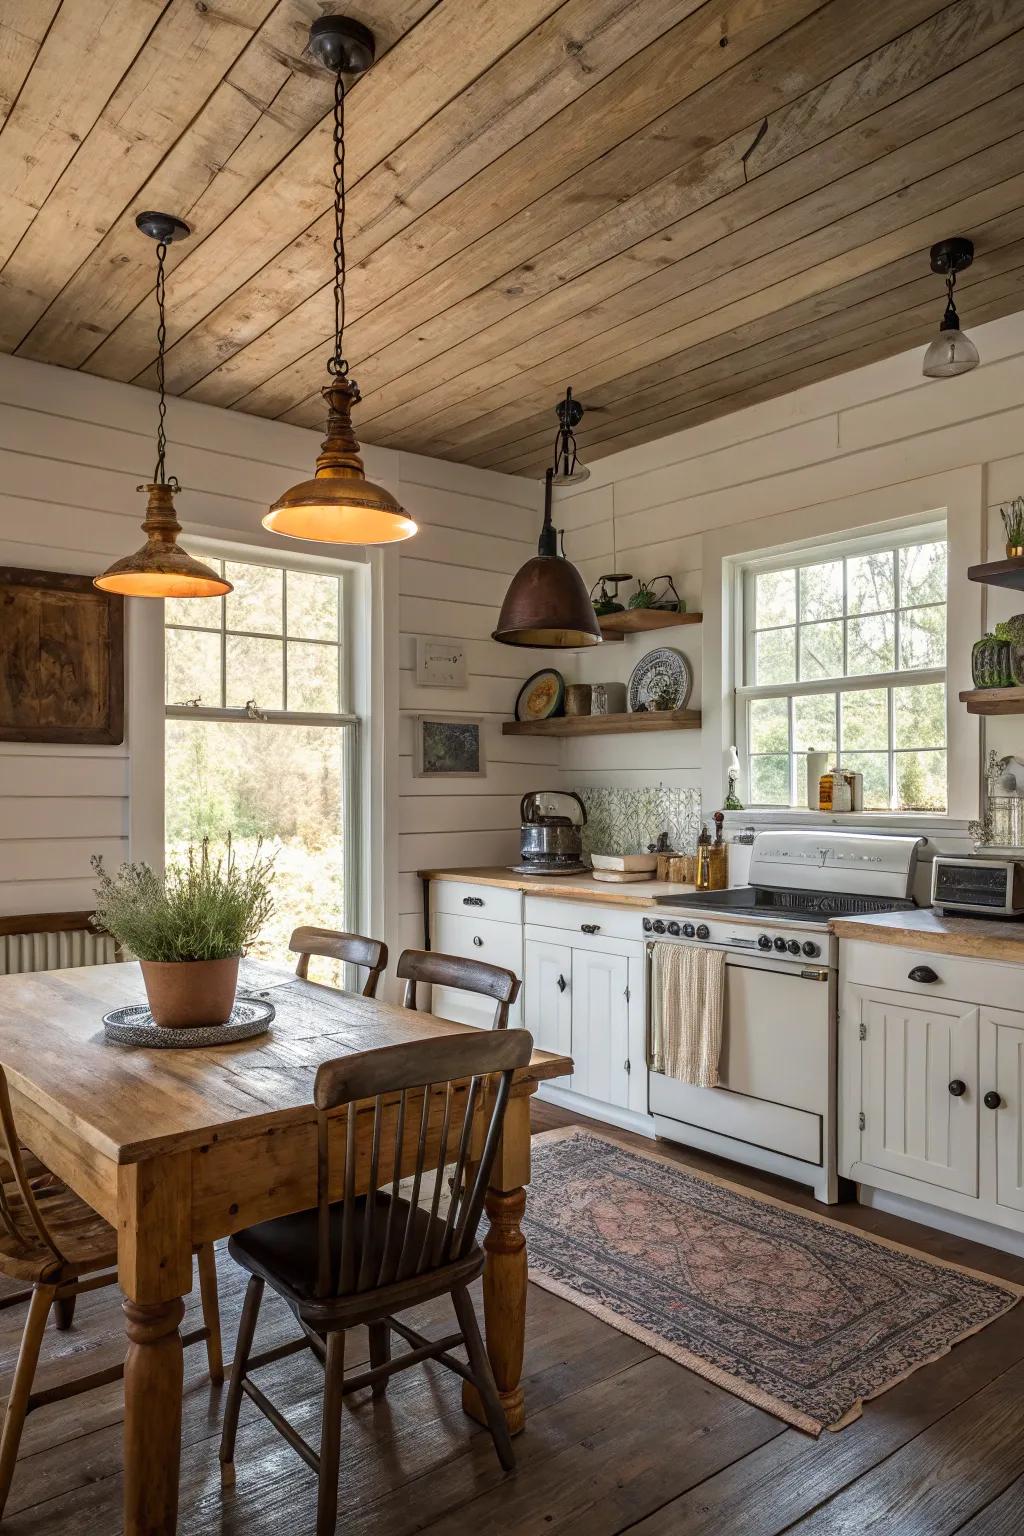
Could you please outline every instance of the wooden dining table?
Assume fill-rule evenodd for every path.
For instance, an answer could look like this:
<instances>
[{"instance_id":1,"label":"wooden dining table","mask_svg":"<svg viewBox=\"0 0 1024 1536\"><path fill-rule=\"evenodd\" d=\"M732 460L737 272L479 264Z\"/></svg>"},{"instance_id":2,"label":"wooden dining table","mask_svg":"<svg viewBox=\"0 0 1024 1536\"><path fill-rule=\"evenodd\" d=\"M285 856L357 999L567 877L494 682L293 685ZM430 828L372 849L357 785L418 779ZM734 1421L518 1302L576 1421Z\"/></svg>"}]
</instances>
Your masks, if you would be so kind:
<instances>
[{"instance_id":1,"label":"wooden dining table","mask_svg":"<svg viewBox=\"0 0 1024 1536\"><path fill-rule=\"evenodd\" d=\"M260 1221L313 1206L316 1199L316 1137L312 1084L320 1063L356 1051L463 1031L470 1027L305 981L259 962L244 961L239 991L270 999L277 1011L268 1033L248 1041L199 1049L156 1049L107 1044L101 1019L115 1008L146 1001L139 966L127 963L0 977L0 1063L6 1072L20 1140L116 1228L126 1334L124 1449L124 1530L127 1536L170 1536L177 1528L183 1376L180 1324L193 1282L193 1248ZM525 1422L521 1377L526 1321L527 1259L521 1224L530 1174L529 1100L540 1081L572 1072L571 1059L536 1050L530 1065L516 1074L486 1200L489 1222L483 1283L486 1344L511 1431L519 1432ZM462 1406L482 1422L482 1410L466 1385ZM379 1182L390 1181L392 1171L381 1166Z\"/></svg>"}]
</instances>

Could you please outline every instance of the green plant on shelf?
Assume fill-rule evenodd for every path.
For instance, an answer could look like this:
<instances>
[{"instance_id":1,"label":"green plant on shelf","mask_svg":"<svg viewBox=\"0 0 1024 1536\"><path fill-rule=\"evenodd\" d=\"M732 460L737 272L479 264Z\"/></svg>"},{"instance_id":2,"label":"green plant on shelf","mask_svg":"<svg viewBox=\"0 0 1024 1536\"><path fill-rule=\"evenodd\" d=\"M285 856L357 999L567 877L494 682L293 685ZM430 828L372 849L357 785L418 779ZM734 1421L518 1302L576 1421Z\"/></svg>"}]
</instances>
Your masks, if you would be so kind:
<instances>
[{"instance_id":1,"label":"green plant on shelf","mask_svg":"<svg viewBox=\"0 0 1024 1536\"><path fill-rule=\"evenodd\" d=\"M1001 518L1004 526L1008 556L1013 551L1024 549L1024 496L1017 496L1008 506L1001 508Z\"/></svg>"}]
</instances>

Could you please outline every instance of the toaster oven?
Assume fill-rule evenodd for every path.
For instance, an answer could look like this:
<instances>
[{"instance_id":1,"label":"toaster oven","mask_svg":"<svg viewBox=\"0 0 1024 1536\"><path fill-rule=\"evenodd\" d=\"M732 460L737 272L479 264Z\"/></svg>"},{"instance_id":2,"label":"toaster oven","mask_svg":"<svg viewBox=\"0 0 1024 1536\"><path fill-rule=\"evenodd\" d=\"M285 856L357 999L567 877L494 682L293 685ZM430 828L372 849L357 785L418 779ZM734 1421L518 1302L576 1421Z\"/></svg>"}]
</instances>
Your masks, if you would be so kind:
<instances>
[{"instance_id":1,"label":"toaster oven","mask_svg":"<svg viewBox=\"0 0 1024 1536\"><path fill-rule=\"evenodd\" d=\"M943 911L1010 917L1024 917L1024 851L1021 856L988 854L962 857L936 855L933 865L931 897L933 905Z\"/></svg>"}]
</instances>

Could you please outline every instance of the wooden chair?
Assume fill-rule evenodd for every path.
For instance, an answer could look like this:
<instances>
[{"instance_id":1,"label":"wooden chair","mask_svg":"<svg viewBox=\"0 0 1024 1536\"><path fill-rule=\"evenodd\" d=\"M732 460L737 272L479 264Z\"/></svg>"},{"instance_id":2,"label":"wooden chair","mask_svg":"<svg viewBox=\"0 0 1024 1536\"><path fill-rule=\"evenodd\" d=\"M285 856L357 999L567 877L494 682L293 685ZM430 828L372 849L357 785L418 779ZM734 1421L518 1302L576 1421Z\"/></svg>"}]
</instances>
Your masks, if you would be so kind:
<instances>
[{"instance_id":1,"label":"wooden chair","mask_svg":"<svg viewBox=\"0 0 1024 1536\"><path fill-rule=\"evenodd\" d=\"M511 1440L467 1286L481 1273L485 1259L476 1234L514 1071L530 1062L533 1041L529 1033L519 1029L454 1035L384 1047L324 1063L317 1072L314 1094L318 1121L317 1208L248 1228L229 1239L229 1252L250 1273L227 1398L220 1454L225 1481L231 1481L241 1398L244 1391L319 1477L316 1536L331 1536L336 1527L342 1396L368 1385L380 1396L391 1374L428 1359L436 1359L477 1388L502 1467L515 1466ZM320 1449L318 1455L252 1381L252 1371L305 1348L312 1349L326 1370ZM265 1282L287 1301L303 1330L303 1338L257 1355L251 1353ZM394 1316L446 1293L451 1295L459 1330L433 1342ZM370 1368L344 1380L345 1331L363 1323L370 1328ZM446 1190L445 1165L454 1153L453 1193L445 1215L440 1201ZM333 1153L343 1148L336 1110L346 1111L341 1176ZM423 1181L430 1140L432 1175L429 1205ZM391 1354L391 1332L411 1346L395 1359ZM432 1103L441 1113L441 1131L428 1130ZM462 1343L467 1347L468 1366L450 1353ZM408 1201L398 1194L403 1177L412 1179ZM355 1196L358 1165L360 1183L372 1193ZM419 1122L413 1152L407 1130ZM343 1199L331 1202L331 1191L341 1189Z\"/></svg>"},{"instance_id":2,"label":"wooden chair","mask_svg":"<svg viewBox=\"0 0 1024 1536\"><path fill-rule=\"evenodd\" d=\"M387 966L389 952L385 943L359 935L315 927L301 927L294 930L289 941L290 951L300 954L295 974L302 979L307 979L310 956L316 955L330 958L369 969L362 996L374 998L380 978Z\"/></svg>"},{"instance_id":3,"label":"wooden chair","mask_svg":"<svg viewBox=\"0 0 1024 1536\"><path fill-rule=\"evenodd\" d=\"M484 962L432 951L405 950L398 961L396 975L407 982L402 1004L409 1009L417 1009L417 986L419 982L432 986L444 986L489 996L497 1001L491 1029L507 1029L509 1008L515 1002L521 983L513 971Z\"/></svg>"},{"instance_id":4,"label":"wooden chair","mask_svg":"<svg viewBox=\"0 0 1024 1536\"><path fill-rule=\"evenodd\" d=\"M37 1392L32 1391L42 1340L51 1306L56 1308L58 1327L70 1327L76 1296L117 1283L117 1231L19 1144L6 1076L0 1067L0 1276L30 1284L31 1289L3 1297L0 1306L5 1308L28 1299L30 1304L0 1432L0 1517L8 1498L26 1415L33 1410L122 1378L123 1364L112 1366ZM204 1327L182 1337L186 1345L206 1340L210 1378L218 1384L223 1378L215 1257L212 1244L198 1249Z\"/></svg>"}]
</instances>

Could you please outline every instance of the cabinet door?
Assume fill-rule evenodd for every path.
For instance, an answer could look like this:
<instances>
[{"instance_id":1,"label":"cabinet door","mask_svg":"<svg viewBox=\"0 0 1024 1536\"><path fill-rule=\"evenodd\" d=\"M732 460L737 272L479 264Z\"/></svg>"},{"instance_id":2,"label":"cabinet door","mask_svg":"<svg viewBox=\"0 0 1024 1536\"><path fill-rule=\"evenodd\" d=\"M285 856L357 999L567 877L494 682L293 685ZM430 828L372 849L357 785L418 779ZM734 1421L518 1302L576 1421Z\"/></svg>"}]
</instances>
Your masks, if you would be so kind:
<instances>
[{"instance_id":1,"label":"cabinet door","mask_svg":"<svg viewBox=\"0 0 1024 1536\"><path fill-rule=\"evenodd\" d=\"M978 1194L978 1008L958 1003L923 1004L916 996L905 1000L897 994L862 994L863 1112L862 1160L868 1164L971 1196ZM962 1082L964 1092L954 1091Z\"/></svg>"},{"instance_id":2,"label":"cabinet door","mask_svg":"<svg viewBox=\"0 0 1024 1536\"><path fill-rule=\"evenodd\" d=\"M525 981L523 997L524 1025L531 1033L538 1048L569 1056L572 1049L572 949L567 945L528 938L525 947ZM563 1087L573 1086L573 1077L568 1076L555 1080Z\"/></svg>"},{"instance_id":3,"label":"cabinet door","mask_svg":"<svg viewBox=\"0 0 1024 1536\"><path fill-rule=\"evenodd\" d=\"M432 921L432 945L439 952L483 961L512 970L517 976L522 977L522 930L518 925L481 918L437 912ZM435 986L431 1000L431 1011L443 1018L484 1028L491 1028L496 1004L491 998L459 989ZM518 1027L521 1020L520 1004L518 1000L509 1010L509 1027Z\"/></svg>"},{"instance_id":4,"label":"cabinet door","mask_svg":"<svg viewBox=\"0 0 1024 1536\"><path fill-rule=\"evenodd\" d=\"M1002 1011L998 1016L987 1016L984 1021L986 1029L995 1029L995 1091L999 1093L1000 1103L994 1111L982 1110L983 1115L994 1114L996 1139L996 1199L1001 1206L1024 1211L1024 1015L1015 1016Z\"/></svg>"},{"instance_id":5,"label":"cabinet door","mask_svg":"<svg viewBox=\"0 0 1024 1536\"><path fill-rule=\"evenodd\" d=\"M626 957L574 949L572 983L572 1052L574 1060L573 1090L604 1103L628 1108L630 1076L629 1033L628 961Z\"/></svg>"}]
</instances>

